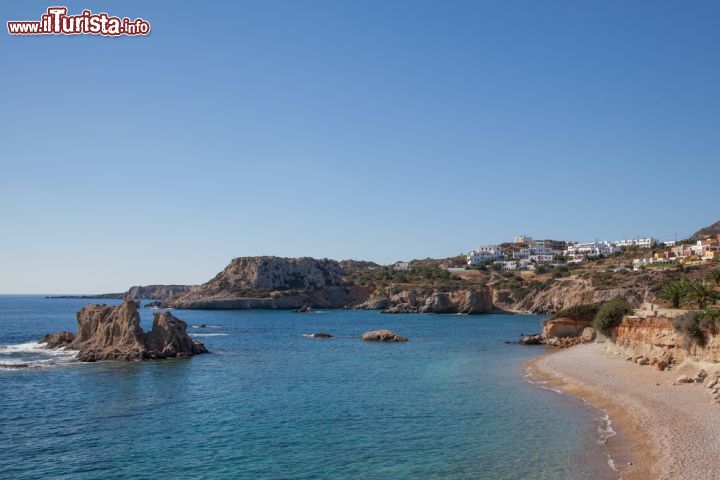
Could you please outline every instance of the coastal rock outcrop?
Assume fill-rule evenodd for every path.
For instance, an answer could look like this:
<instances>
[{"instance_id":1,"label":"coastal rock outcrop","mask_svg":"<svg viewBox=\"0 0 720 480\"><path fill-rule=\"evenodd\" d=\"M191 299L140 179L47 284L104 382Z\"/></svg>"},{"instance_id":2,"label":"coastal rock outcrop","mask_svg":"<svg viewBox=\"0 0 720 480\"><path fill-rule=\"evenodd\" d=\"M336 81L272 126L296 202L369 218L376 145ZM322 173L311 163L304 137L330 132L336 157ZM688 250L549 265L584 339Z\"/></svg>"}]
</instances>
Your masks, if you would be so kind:
<instances>
[{"instance_id":1,"label":"coastal rock outcrop","mask_svg":"<svg viewBox=\"0 0 720 480\"><path fill-rule=\"evenodd\" d=\"M354 307L358 309L381 309L385 313L426 313L449 314L474 314L491 313L494 309L490 290L485 287L471 289L464 289L448 292L432 290L411 289L394 292L376 292L365 302Z\"/></svg>"},{"instance_id":2,"label":"coastal rock outcrop","mask_svg":"<svg viewBox=\"0 0 720 480\"><path fill-rule=\"evenodd\" d=\"M38 343L42 343L46 344L50 348L58 348L65 347L71 344L75 338L75 335L71 332L66 331L62 331L56 334L48 334L43 337Z\"/></svg>"},{"instance_id":3,"label":"coastal rock outcrop","mask_svg":"<svg viewBox=\"0 0 720 480\"><path fill-rule=\"evenodd\" d=\"M397 334L390 330L386 330L385 329L381 330L369 331L362 334L362 340L368 341L383 342L404 342L408 341L408 338Z\"/></svg>"},{"instance_id":4,"label":"coastal rock outcrop","mask_svg":"<svg viewBox=\"0 0 720 480\"><path fill-rule=\"evenodd\" d=\"M77 314L78 332L70 342L66 342L72 334L68 332L47 336L42 339L51 347L65 346L66 348L78 350L78 360L89 362L104 360L121 360L132 361L144 359L181 358L208 352L203 343L193 341L186 332L188 325L168 312L154 313L152 331L145 333L141 328L137 301L127 300L119 306L101 305L86 305Z\"/></svg>"},{"instance_id":5,"label":"coastal rock outcrop","mask_svg":"<svg viewBox=\"0 0 720 480\"><path fill-rule=\"evenodd\" d=\"M571 276L561 281L557 281L542 289L531 290L515 301L507 291L493 288L493 296L497 307L515 311L531 312L537 314L545 314L558 312L564 309L580 305L605 302L617 298L623 298L636 307L655 296L650 287L651 283L638 283L626 286L618 287L610 285L604 286L596 285L589 279L578 276Z\"/></svg>"},{"instance_id":6,"label":"coastal rock outcrop","mask_svg":"<svg viewBox=\"0 0 720 480\"><path fill-rule=\"evenodd\" d=\"M232 260L226 268L212 279L186 293L160 303L161 306L185 309L285 309L289 310L325 308L340 308L364 302L370 295L372 287L353 284L344 280L345 271L340 262L326 259L321 260L308 257L298 258L288 258L269 256L262 257L240 257Z\"/></svg>"},{"instance_id":7,"label":"coastal rock outcrop","mask_svg":"<svg viewBox=\"0 0 720 480\"><path fill-rule=\"evenodd\" d=\"M520 343L524 345L544 344L561 348L566 348L595 341L597 334L592 325L593 314L581 313L579 314L569 314L566 316L548 319L543 325L543 329L542 334L528 335L521 338Z\"/></svg>"},{"instance_id":8,"label":"coastal rock outcrop","mask_svg":"<svg viewBox=\"0 0 720 480\"><path fill-rule=\"evenodd\" d=\"M592 329L592 318L577 318L561 317L549 320L543 326L543 334L546 338L559 337L577 337L582 335L586 328Z\"/></svg>"},{"instance_id":9,"label":"coastal rock outcrop","mask_svg":"<svg viewBox=\"0 0 720 480\"><path fill-rule=\"evenodd\" d=\"M646 317L630 315L624 317L620 324L614 328L608 346L609 350L636 358L644 356L650 358L655 358L670 365L683 362L689 352L683 348L683 336L673 328L672 318L661 316Z\"/></svg>"}]
</instances>

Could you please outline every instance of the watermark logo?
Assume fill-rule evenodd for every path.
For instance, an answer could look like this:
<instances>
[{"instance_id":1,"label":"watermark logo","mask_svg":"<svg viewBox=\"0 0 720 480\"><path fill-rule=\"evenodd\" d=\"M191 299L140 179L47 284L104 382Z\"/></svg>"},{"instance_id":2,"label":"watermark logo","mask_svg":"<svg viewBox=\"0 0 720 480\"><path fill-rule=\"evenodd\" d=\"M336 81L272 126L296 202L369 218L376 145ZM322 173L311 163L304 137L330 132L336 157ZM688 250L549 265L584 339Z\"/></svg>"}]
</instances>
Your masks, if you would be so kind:
<instances>
[{"instance_id":1,"label":"watermark logo","mask_svg":"<svg viewBox=\"0 0 720 480\"><path fill-rule=\"evenodd\" d=\"M149 22L141 18L133 19L111 16L106 13L93 13L89 10L84 10L78 15L68 15L68 9L62 5L48 8L39 21L8 21L7 26L9 35L71 35L86 34L108 36L127 36L148 35L151 29Z\"/></svg>"}]
</instances>

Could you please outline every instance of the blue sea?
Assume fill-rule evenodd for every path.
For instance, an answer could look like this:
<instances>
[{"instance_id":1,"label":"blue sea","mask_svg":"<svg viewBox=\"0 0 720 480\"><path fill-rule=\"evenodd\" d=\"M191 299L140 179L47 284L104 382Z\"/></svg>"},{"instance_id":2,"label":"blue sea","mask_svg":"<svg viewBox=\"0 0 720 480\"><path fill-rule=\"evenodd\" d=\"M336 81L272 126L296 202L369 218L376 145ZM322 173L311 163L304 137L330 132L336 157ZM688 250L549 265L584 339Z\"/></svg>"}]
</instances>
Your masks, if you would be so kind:
<instances>
[{"instance_id":1,"label":"blue sea","mask_svg":"<svg viewBox=\"0 0 720 480\"><path fill-rule=\"evenodd\" d=\"M87 364L74 361L72 352L48 351L35 343L44 333L76 329L75 312L87 303L118 302L0 295L0 477L10 479L172 479L183 478L210 479L593 479L618 478L608 466L608 449L601 441L608 433L603 413L577 400L529 382L524 363L544 353L544 347L524 347L503 342L517 340L520 333L538 332L541 317L521 315L386 315L373 311L331 310L303 314L283 311L173 311L190 326L205 324L212 328L188 328L193 338L204 341L212 354L181 360L135 363L106 362ZM411 339L403 344L365 343L358 338L364 331L387 327ZM319 331L335 334L335 339L309 339L302 335ZM151 326L153 309L141 309L144 328Z\"/></svg>"}]
</instances>

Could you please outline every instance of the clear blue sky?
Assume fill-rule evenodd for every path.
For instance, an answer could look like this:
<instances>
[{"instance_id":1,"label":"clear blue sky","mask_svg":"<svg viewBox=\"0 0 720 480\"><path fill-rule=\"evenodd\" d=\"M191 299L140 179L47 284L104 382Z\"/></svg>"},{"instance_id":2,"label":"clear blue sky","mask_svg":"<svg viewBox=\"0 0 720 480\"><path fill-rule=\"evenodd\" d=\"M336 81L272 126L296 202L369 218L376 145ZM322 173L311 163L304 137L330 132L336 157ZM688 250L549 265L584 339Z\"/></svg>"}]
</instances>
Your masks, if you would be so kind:
<instances>
[{"instance_id":1,"label":"clear blue sky","mask_svg":"<svg viewBox=\"0 0 720 480\"><path fill-rule=\"evenodd\" d=\"M0 57L0 293L121 291L133 284L204 282L234 257L261 254L367 259L385 263L401 259L449 256L520 234L582 241L651 235L665 239L686 235L720 218L718 187L720 138L720 3L714 1L357 1L268 1L202 2L180 7L178 2L59 2L75 14L84 8L151 21L152 34L146 38L60 37L9 37L5 21L37 18L53 3L21 0L1 3Z\"/></svg>"}]
</instances>

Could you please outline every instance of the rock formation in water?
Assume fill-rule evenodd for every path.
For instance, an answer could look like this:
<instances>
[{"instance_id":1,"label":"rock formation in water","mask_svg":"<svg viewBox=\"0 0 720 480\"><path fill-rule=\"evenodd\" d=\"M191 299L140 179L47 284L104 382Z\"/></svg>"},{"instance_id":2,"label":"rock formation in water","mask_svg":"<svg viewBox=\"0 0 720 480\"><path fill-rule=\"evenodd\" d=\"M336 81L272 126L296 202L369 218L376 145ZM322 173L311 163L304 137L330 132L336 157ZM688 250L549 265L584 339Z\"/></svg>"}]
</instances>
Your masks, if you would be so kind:
<instances>
[{"instance_id":1,"label":"rock formation in water","mask_svg":"<svg viewBox=\"0 0 720 480\"><path fill-rule=\"evenodd\" d=\"M369 331L362 334L362 340L368 341L383 342L404 342L408 341L408 337L401 336L390 330L376 330L374 331Z\"/></svg>"},{"instance_id":2,"label":"rock formation in water","mask_svg":"<svg viewBox=\"0 0 720 480\"><path fill-rule=\"evenodd\" d=\"M323 332L316 332L318 333L313 333L308 335L304 335L308 338L317 339L326 339L333 338L333 335L329 333Z\"/></svg>"},{"instance_id":3,"label":"rock formation in water","mask_svg":"<svg viewBox=\"0 0 720 480\"><path fill-rule=\"evenodd\" d=\"M66 347L71 344L74 339L75 339L75 335L71 332L66 331L62 331L56 334L47 334L41 339L39 343L45 343L50 348L55 348Z\"/></svg>"},{"instance_id":4,"label":"rock formation in water","mask_svg":"<svg viewBox=\"0 0 720 480\"><path fill-rule=\"evenodd\" d=\"M137 301L127 300L119 306L97 305L87 305L77 312L78 332L75 336L68 332L62 332L56 335L46 335L41 341L54 348L63 346L69 349L79 350L78 359L82 361L119 360L131 361L149 359L182 358L209 352L201 342L193 342L186 332L187 324L168 312L155 313L151 331L146 333L141 328Z\"/></svg>"}]
</instances>

